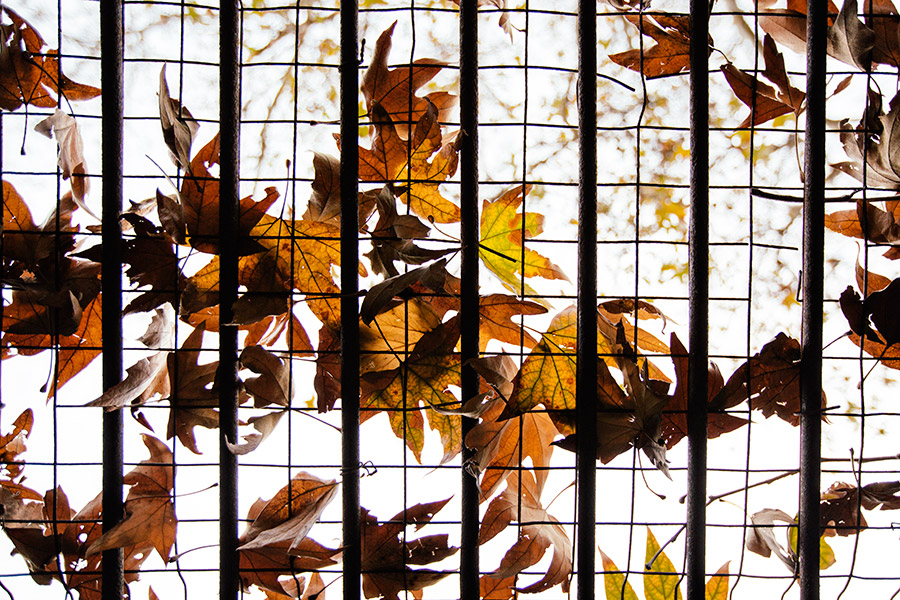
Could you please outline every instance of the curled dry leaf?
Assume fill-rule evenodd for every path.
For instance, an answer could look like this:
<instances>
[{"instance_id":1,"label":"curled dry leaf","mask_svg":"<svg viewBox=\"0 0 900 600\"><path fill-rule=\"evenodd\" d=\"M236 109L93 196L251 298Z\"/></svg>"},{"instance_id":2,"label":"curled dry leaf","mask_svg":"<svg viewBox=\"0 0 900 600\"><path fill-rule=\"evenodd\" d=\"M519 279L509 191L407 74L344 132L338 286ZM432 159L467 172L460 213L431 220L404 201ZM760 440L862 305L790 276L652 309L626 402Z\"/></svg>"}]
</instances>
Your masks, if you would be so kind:
<instances>
[{"instance_id":1,"label":"curled dry leaf","mask_svg":"<svg viewBox=\"0 0 900 600\"><path fill-rule=\"evenodd\" d=\"M774 553L791 572L795 572L797 564L797 559L793 552L781 545L776 539L774 528L776 522L786 523L790 526L795 526L794 519L786 513L777 509L764 509L751 515L752 528L748 528L745 537L745 545L748 550L767 558Z\"/></svg>"},{"instance_id":2,"label":"curled dry leaf","mask_svg":"<svg viewBox=\"0 0 900 600\"><path fill-rule=\"evenodd\" d=\"M798 115L804 110L805 93L791 85L786 70L783 55L777 50L773 38L767 34L764 39L763 52L766 67L761 73L777 86L777 90L753 76L739 69L729 62L721 67L727 81L737 97L751 109L751 113L737 128L741 129L762 124L779 116L791 113Z\"/></svg>"},{"instance_id":3,"label":"curled dry leaf","mask_svg":"<svg viewBox=\"0 0 900 600\"><path fill-rule=\"evenodd\" d=\"M291 384L291 373L288 363L263 347L254 345L244 347L241 353L239 359L242 366L259 375L244 379L244 388L254 399L254 407L259 408L271 405L289 407L294 394L294 390Z\"/></svg>"},{"instance_id":4,"label":"curled dry leaf","mask_svg":"<svg viewBox=\"0 0 900 600\"><path fill-rule=\"evenodd\" d=\"M166 64L164 63L161 69L159 79L159 104L160 122L164 140L170 152L170 157L175 164L183 169L187 169L190 164L190 149L199 127L199 123L195 120L189 110L177 100L170 97L166 77Z\"/></svg>"},{"instance_id":5,"label":"curled dry leaf","mask_svg":"<svg viewBox=\"0 0 900 600\"><path fill-rule=\"evenodd\" d=\"M85 200L88 190L88 179L86 175L86 167L84 163L83 144L75 119L57 108L54 114L36 125L35 130L49 138L55 137L58 145L58 165L64 180L70 180L73 198L76 204L99 222L99 217L86 205Z\"/></svg>"},{"instance_id":6,"label":"curled dry leaf","mask_svg":"<svg viewBox=\"0 0 900 600\"><path fill-rule=\"evenodd\" d=\"M158 392L163 398L169 394L170 386L168 374L166 369L168 356L174 343L174 314L169 306L162 309L157 309L147 330L140 340L149 348L159 350L155 354L141 359L126 369L126 376L121 382L110 388L98 398L89 402L84 406L103 407L107 410L113 410L135 404L143 404Z\"/></svg>"},{"instance_id":7,"label":"curled dry leaf","mask_svg":"<svg viewBox=\"0 0 900 600\"><path fill-rule=\"evenodd\" d=\"M323 511L336 495L338 490L338 482L334 480L322 480L307 472L299 472L294 476L289 484L284 487L270 500L263 505L260 511L239 539L239 551L262 548L268 546L279 546L287 542L289 552L299 549L302 542Z\"/></svg>"}]
</instances>

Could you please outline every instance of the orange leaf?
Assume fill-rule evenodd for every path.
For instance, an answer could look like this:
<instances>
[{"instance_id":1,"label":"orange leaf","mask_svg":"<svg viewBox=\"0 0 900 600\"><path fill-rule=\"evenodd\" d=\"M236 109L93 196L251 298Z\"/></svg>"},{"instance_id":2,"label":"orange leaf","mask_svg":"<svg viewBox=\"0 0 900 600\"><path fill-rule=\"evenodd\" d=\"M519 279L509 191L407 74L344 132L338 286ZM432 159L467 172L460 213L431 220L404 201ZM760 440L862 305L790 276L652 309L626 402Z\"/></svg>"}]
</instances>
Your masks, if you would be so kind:
<instances>
[{"instance_id":1,"label":"orange leaf","mask_svg":"<svg viewBox=\"0 0 900 600\"><path fill-rule=\"evenodd\" d=\"M87 558L108 549L135 546L148 546L154 549L165 563L168 559L175 540L176 519L174 505L171 498L174 481L173 455L164 443L144 433L143 438L151 456L123 477L124 484L131 486L125 505L125 519L106 532L89 546L86 553Z\"/></svg>"}]
</instances>

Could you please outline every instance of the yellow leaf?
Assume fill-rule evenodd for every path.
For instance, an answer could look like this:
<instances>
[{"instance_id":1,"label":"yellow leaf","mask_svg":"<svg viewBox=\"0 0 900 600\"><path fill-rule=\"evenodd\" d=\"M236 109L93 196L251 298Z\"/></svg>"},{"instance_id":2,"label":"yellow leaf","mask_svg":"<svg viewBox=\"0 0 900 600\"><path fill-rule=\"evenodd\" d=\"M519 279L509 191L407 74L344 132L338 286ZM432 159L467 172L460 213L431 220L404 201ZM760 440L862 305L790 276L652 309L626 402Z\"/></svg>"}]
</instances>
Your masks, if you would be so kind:
<instances>
[{"instance_id":1,"label":"yellow leaf","mask_svg":"<svg viewBox=\"0 0 900 600\"><path fill-rule=\"evenodd\" d=\"M647 540L645 564L653 560L652 564L649 569L645 571L643 579L644 583L644 591L646 600L683 600L678 584L681 577L671 561L660 549L659 544L649 528L647 528Z\"/></svg>"},{"instance_id":2,"label":"yellow leaf","mask_svg":"<svg viewBox=\"0 0 900 600\"><path fill-rule=\"evenodd\" d=\"M528 295L537 294L531 287L523 283L523 279L533 277L548 279L569 280L562 270L547 258L535 251L524 246L524 241L533 238L542 232L543 215L536 213L522 212L518 210L532 186L515 186L502 193L493 200L485 200L483 204L481 222L480 256L485 266L500 278L506 288L517 294L524 293Z\"/></svg>"},{"instance_id":3,"label":"yellow leaf","mask_svg":"<svg viewBox=\"0 0 900 600\"><path fill-rule=\"evenodd\" d=\"M639 600L631 585L626 579L624 573L620 572L615 563L601 550L600 552L603 565L605 590L607 600Z\"/></svg>"},{"instance_id":4,"label":"yellow leaf","mask_svg":"<svg viewBox=\"0 0 900 600\"><path fill-rule=\"evenodd\" d=\"M727 561L707 582L705 596L706 600L728 600L728 588L729 582L728 578L730 561Z\"/></svg>"}]
</instances>

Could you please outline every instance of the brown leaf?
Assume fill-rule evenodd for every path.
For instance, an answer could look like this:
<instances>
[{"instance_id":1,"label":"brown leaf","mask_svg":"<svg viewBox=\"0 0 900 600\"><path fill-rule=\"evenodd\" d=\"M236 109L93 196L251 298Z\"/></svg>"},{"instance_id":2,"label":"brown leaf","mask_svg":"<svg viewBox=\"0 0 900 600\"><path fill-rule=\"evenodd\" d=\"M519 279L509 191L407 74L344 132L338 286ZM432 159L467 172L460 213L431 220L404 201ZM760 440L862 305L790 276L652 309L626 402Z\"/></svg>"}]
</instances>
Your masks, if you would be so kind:
<instances>
[{"instance_id":1,"label":"brown leaf","mask_svg":"<svg viewBox=\"0 0 900 600\"><path fill-rule=\"evenodd\" d=\"M767 419L774 414L794 426L799 426L801 405L800 392L800 342L780 332L773 340L763 346L760 352L752 357L735 371L713 401L715 405L724 409L734 407L747 399L752 410L760 410ZM822 407L826 407L826 398L823 390L822 395Z\"/></svg>"},{"instance_id":2,"label":"brown leaf","mask_svg":"<svg viewBox=\"0 0 900 600\"><path fill-rule=\"evenodd\" d=\"M101 220L88 207L85 202L89 181L86 176L87 170L84 163L83 146L82 139L75 119L57 108L54 114L36 125L35 130L49 138L55 137L59 146L58 165L64 180L71 180L71 187L74 200L76 204L97 220Z\"/></svg>"},{"instance_id":3,"label":"brown leaf","mask_svg":"<svg viewBox=\"0 0 900 600\"><path fill-rule=\"evenodd\" d=\"M676 384L673 397L663 412L661 430L667 448L671 449L682 439L687 436L688 422L687 423L689 353L673 331L670 344L676 375ZM739 428L747 423L746 419L723 412L723 407L712 406L712 402L724 385L723 377L713 362L709 367L707 400L710 404L708 416L707 435L709 440Z\"/></svg>"},{"instance_id":4,"label":"brown leaf","mask_svg":"<svg viewBox=\"0 0 900 600\"><path fill-rule=\"evenodd\" d=\"M144 433L143 438L151 456L124 476L123 483L131 486L125 504L125 518L87 547L86 557L90 557L108 549L142 545L150 545L165 563L168 559L175 540L176 519L171 494L174 484L174 472L173 455L164 443Z\"/></svg>"},{"instance_id":5,"label":"brown leaf","mask_svg":"<svg viewBox=\"0 0 900 600\"><path fill-rule=\"evenodd\" d=\"M849 285L840 296L839 301L841 309L849 325L852 332L860 336L865 335L869 339L882 343L881 339L878 335L872 328L869 321L870 314L865 308L864 304L858 293Z\"/></svg>"},{"instance_id":6,"label":"brown leaf","mask_svg":"<svg viewBox=\"0 0 900 600\"><path fill-rule=\"evenodd\" d=\"M219 164L219 134L203 147L191 160L181 186L180 195L189 242L198 251L218 254L220 182L210 174L209 169ZM238 222L238 239L239 253L243 255L252 254L263 249L252 239L251 232L261 220L266 211L280 197L275 187L267 187L265 199L257 202L248 196L240 200Z\"/></svg>"},{"instance_id":7,"label":"brown leaf","mask_svg":"<svg viewBox=\"0 0 900 600\"><path fill-rule=\"evenodd\" d=\"M787 9L763 9L759 18L759 25L780 44L789 48L793 51L801 54L805 54L806 44L806 30L807 0L787 0ZM828 13L837 15L838 9L832 0L828 0ZM834 19L829 16L828 21L829 28L834 25Z\"/></svg>"},{"instance_id":8,"label":"brown leaf","mask_svg":"<svg viewBox=\"0 0 900 600\"><path fill-rule=\"evenodd\" d=\"M776 539L774 526L775 522L782 522L791 525L795 525L794 519L779 509L765 509L750 516L754 527L746 529L745 545L748 550L764 557L769 557L774 553L785 565L791 572L795 572L797 558L791 551L780 544Z\"/></svg>"},{"instance_id":9,"label":"brown leaf","mask_svg":"<svg viewBox=\"0 0 900 600\"><path fill-rule=\"evenodd\" d=\"M273 405L289 407L294 393L291 383L291 374L288 363L283 360L261 346L253 345L244 347L239 359L242 366L258 374L258 376L244 379L244 386L246 390L254 399L254 407L258 408Z\"/></svg>"},{"instance_id":10,"label":"brown leaf","mask_svg":"<svg viewBox=\"0 0 900 600\"><path fill-rule=\"evenodd\" d=\"M786 71L783 56L777 49L771 35L766 35L764 42L764 57L766 68L761 73L777 86L777 90L759 80L755 77L727 63L721 67L727 81L739 100L752 109L750 114L738 127L739 129L762 124L777 117L790 113L799 115L804 108L805 93L791 85Z\"/></svg>"},{"instance_id":11,"label":"brown leaf","mask_svg":"<svg viewBox=\"0 0 900 600\"><path fill-rule=\"evenodd\" d=\"M328 567L337 564L336 557L340 556L340 550L330 549L307 537L303 539L295 549L289 553L290 541L254 548L239 550L241 584L245 590L252 585L280 594L296 591L296 582L303 580L296 573L303 571ZM286 579L278 580L284 577L291 577L294 579Z\"/></svg>"},{"instance_id":12,"label":"brown leaf","mask_svg":"<svg viewBox=\"0 0 900 600\"><path fill-rule=\"evenodd\" d=\"M202 347L203 329L198 327L183 342L180 349L169 354L167 361L169 379L172 383L172 394L170 398L170 412L167 430L167 439L177 436L180 442L193 453L200 454L194 437L193 428L197 426L213 429L218 428L218 396L212 388L219 361L198 365Z\"/></svg>"},{"instance_id":13,"label":"brown leaf","mask_svg":"<svg viewBox=\"0 0 900 600\"><path fill-rule=\"evenodd\" d=\"M25 104L43 107L54 107L58 105L58 93L70 101L86 100L101 95L98 88L74 82L62 74L56 50L50 50L41 36L33 26L8 7L4 6L0 8L0 15L4 15L13 23L0 25L3 51L0 57L0 108L13 111Z\"/></svg>"},{"instance_id":14,"label":"brown leaf","mask_svg":"<svg viewBox=\"0 0 900 600\"><path fill-rule=\"evenodd\" d=\"M479 537L479 544L484 544L514 521L520 524L518 539L506 553L497 569L490 576L496 580L515 576L539 561L552 545L553 551L551 562L544 576L538 581L517 591L524 593L539 593L562 583L562 594L568 593L572 569L572 545L562 525L541 506L540 494L531 471L518 471L508 479L506 490L492 501L485 512Z\"/></svg>"},{"instance_id":15,"label":"brown leaf","mask_svg":"<svg viewBox=\"0 0 900 600\"><path fill-rule=\"evenodd\" d=\"M287 552L291 553L298 549L313 525L319 518L322 512L338 493L338 482L333 480L322 480L306 472L299 472L292 478L291 482L280 490L272 499L265 503L261 510L239 539L239 550L259 549L268 546L280 547L285 543L289 544Z\"/></svg>"},{"instance_id":16,"label":"brown leaf","mask_svg":"<svg viewBox=\"0 0 900 600\"><path fill-rule=\"evenodd\" d=\"M400 296L414 284L424 281L440 285L442 277L446 272L446 259L442 259L425 266L410 270L404 273L393 276L370 288L366 294L360 307L360 318L365 325L370 325L376 316L388 309L395 297Z\"/></svg>"},{"instance_id":17,"label":"brown leaf","mask_svg":"<svg viewBox=\"0 0 900 600\"><path fill-rule=\"evenodd\" d=\"M659 14L651 16L629 14L624 17L639 29L643 35L650 37L657 43L645 48L642 55L640 48L610 55L610 60L624 67L642 73L648 78L652 78L688 72L690 61L689 17L685 15ZM710 54L712 51L712 39L710 38Z\"/></svg>"},{"instance_id":18,"label":"brown leaf","mask_svg":"<svg viewBox=\"0 0 900 600\"><path fill-rule=\"evenodd\" d=\"M829 27L827 39L829 55L850 65L865 71L870 71L872 59L871 55L876 39L875 33L859 20L857 0L844 0L844 4L832 27Z\"/></svg>"},{"instance_id":19,"label":"brown leaf","mask_svg":"<svg viewBox=\"0 0 900 600\"><path fill-rule=\"evenodd\" d=\"M885 289L870 293L864 302L866 312L871 316L872 322L888 346L900 343L900 321L897 317L897 307L900 300L900 277L890 283Z\"/></svg>"},{"instance_id":20,"label":"brown leaf","mask_svg":"<svg viewBox=\"0 0 900 600\"><path fill-rule=\"evenodd\" d=\"M846 119L842 121L840 138L849 160L832 166L850 175L870 187L892 189L900 189L900 164L895 164L897 157L897 148L900 143L900 93L891 100L888 113L883 115L881 96L879 92L869 89L869 103L861 121L855 130ZM859 221L862 221L862 211L858 200ZM862 237L862 233L840 233ZM883 226L879 217L876 212L875 219Z\"/></svg>"},{"instance_id":21,"label":"brown leaf","mask_svg":"<svg viewBox=\"0 0 900 600\"><path fill-rule=\"evenodd\" d=\"M162 397L169 396L170 384L166 368L169 351L174 342L174 323L169 311L158 309L141 341L149 347L160 351L148 357L140 359L126 370L126 377L119 383L111 387L98 398L84 406L101 407L111 410L134 404L142 404L157 393Z\"/></svg>"},{"instance_id":22,"label":"brown leaf","mask_svg":"<svg viewBox=\"0 0 900 600\"><path fill-rule=\"evenodd\" d=\"M398 595L402 590L414 591L423 589L446 577L450 572L435 571L430 569L413 569L408 565L424 565L440 561L456 553L458 548L448 545L448 534L430 535L414 539L404 533L408 524L414 524L417 530L428 524L436 513L447 504L448 500L420 504L407 508L390 519L381 523L364 508L361 509L362 567L363 592L366 598L382 597L386 600L398 600Z\"/></svg>"},{"instance_id":23,"label":"brown leaf","mask_svg":"<svg viewBox=\"0 0 900 600\"><path fill-rule=\"evenodd\" d=\"M34 420L31 408L24 410L13 422L11 432L0 437L0 470L5 471L5 475L10 482L0 481L0 485L10 483L22 474L24 460L18 456L26 451L25 439L30 435ZM41 499L39 497L30 499Z\"/></svg>"},{"instance_id":24,"label":"brown leaf","mask_svg":"<svg viewBox=\"0 0 900 600\"><path fill-rule=\"evenodd\" d=\"M511 318L517 315L534 315L547 313L547 309L539 304L504 294L489 294L481 297L479 301L480 312L479 333L481 350L484 351L488 343L492 339L517 346L532 348L539 342L531 334Z\"/></svg>"},{"instance_id":25,"label":"brown leaf","mask_svg":"<svg viewBox=\"0 0 900 600\"><path fill-rule=\"evenodd\" d=\"M177 100L170 97L166 77L166 64L164 63L161 69L159 79L159 105L160 121L164 140L170 152L170 157L176 165L186 170L190 164L190 149L199 127L199 123L195 120L189 110Z\"/></svg>"},{"instance_id":26,"label":"brown leaf","mask_svg":"<svg viewBox=\"0 0 900 600\"><path fill-rule=\"evenodd\" d=\"M499 417L505 405L503 399L497 398L490 402L486 411L482 414L480 423L470 430L465 439L465 444L476 452L468 465L481 475L480 485L482 501L490 498L517 468L525 458L530 458L532 466L535 470L536 490L542 490L547 477L553 448L551 444L557 432L546 412L529 412L518 417L500 421Z\"/></svg>"},{"instance_id":27,"label":"brown leaf","mask_svg":"<svg viewBox=\"0 0 900 600\"><path fill-rule=\"evenodd\" d=\"M881 290L885 288L891 283L890 279L865 268L859 261L859 252L858 254L855 272L857 285L867 296L873 292Z\"/></svg>"},{"instance_id":28,"label":"brown leaf","mask_svg":"<svg viewBox=\"0 0 900 600\"><path fill-rule=\"evenodd\" d=\"M896 40L900 39L900 19L892 0L866 0L863 4L865 24L872 29L874 36L874 44L871 57L872 62L890 65L895 67L900 66L900 45Z\"/></svg>"},{"instance_id":29,"label":"brown leaf","mask_svg":"<svg viewBox=\"0 0 900 600\"><path fill-rule=\"evenodd\" d=\"M418 96L415 92L433 78L447 63L432 59L418 59L411 64L390 69L387 62L392 44L392 36L396 25L396 21L382 33L376 42L371 64L363 76L361 89L371 115L374 106L380 106L391 120L396 123L400 135L405 139L412 124L418 122L428 109L429 102L446 111L456 103L456 98L444 92L434 92L423 97Z\"/></svg>"}]
</instances>

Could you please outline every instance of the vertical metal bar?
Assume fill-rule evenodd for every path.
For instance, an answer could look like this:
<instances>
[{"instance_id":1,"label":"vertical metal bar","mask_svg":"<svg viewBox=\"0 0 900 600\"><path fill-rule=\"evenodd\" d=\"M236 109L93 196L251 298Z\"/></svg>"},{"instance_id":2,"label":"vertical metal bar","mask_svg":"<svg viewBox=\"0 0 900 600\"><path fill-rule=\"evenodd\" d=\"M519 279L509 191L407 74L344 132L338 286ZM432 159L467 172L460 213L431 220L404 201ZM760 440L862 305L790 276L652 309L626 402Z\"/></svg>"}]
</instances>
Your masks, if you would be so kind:
<instances>
[{"instance_id":1,"label":"vertical metal bar","mask_svg":"<svg viewBox=\"0 0 900 600\"><path fill-rule=\"evenodd\" d=\"M122 311L122 257L119 218L122 209L123 187L123 127L124 105L123 44L123 0L100 0L102 112L102 235L101 298L104 317L102 321L102 375L104 392L121 381L123 356L121 315ZM123 417L121 409L103 413L103 465L102 469L103 489L103 531L107 531L121 521L124 515L123 492ZM122 600L124 588L123 553L121 548L104 551L102 555L101 595L104 600Z\"/></svg>"},{"instance_id":2,"label":"vertical metal bar","mask_svg":"<svg viewBox=\"0 0 900 600\"><path fill-rule=\"evenodd\" d=\"M596 2L591 0L578 0L577 36L579 47L578 97L579 101L579 196L578 219L577 336L576 357L577 361L576 388L577 434L576 478L577 484L577 600L593 600L595 596L596 510L597 384L597 213L596 70L597 64Z\"/></svg>"},{"instance_id":3,"label":"vertical metal bar","mask_svg":"<svg viewBox=\"0 0 900 600\"><path fill-rule=\"evenodd\" d=\"M805 171L803 216L802 339L800 384L801 396L801 441L799 539L799 572L801 600L819 600L819 561L821 434L821 410L823 327L825 146L826 142L825 110L827 22L827 2L809 2L807 17L807 101L805 143Z\"/></svg>"},{"instance_id":4,"label":"vertical metal bar","mask_svg":"<svg viewBox=\"0 0 900 600\"><path fill-rule=\"evenodd\" d=\"M462 372L461 377L461 394L463 402L477 395L479 390L478 376L472 367L465 365L466 360L479 357L479 224L478 205L479 183L478 154L478 0L461 0L459 22L460 58L460 122L462 135L460 165L461 249L461 286L460 311ZM476 600L480 597L479 578L479 491L477 478L464 467L461 471L461 535L460 588L461 600ZM477 423L476 419L462 418L462 439ZM463 443L462 452L463 465L475 455Z\"/></svg>"},{"instance_id":5,"label":"vertical metal bar","mask_svg":"<svg viewBox=\"0 0 900 600\"><path fill-rule=\"evenodd\" d=\"M220 6L220 199L219 226L220 272L219 371L219 417L220 423L219 472L220 544L220 600L237 600L240 594L239 573L239 556L237 550L238 522L237 484L237 458L226 445L226 440L237 443L237 420L238 366L237 327L234 323L232 307L238 296L238 236L240 165L240 19L239 0L223 0Z\"/></svg>"},{"instance_id":6,"label":"vertical metal bar","mask_svg":"<svg viewBox=\"0 0 900 600\"><path fill-rule=\"evenodd\" d=\"M341 318L342 477L343 527L343 600L359 600L361 588L361 544L359 466L360 462L359 431L360 408L359 403L359 285L357 269L359 247L358 236L358 137L359 117L358 110L359 88L358 11L356 0L340 2L340 22L341 153Z\"/></svg>"},{"instance_id":7,"label":"vertical metal bar","mask_svg":"<svg viewBox=\"0 0 900 600\"><path fill-rule=\"evenodd\" d=\"M688 482L686 528L686 562L687 600L703 600L705 596L705 558L708 368L708 301L709 237L709 126L708 49L709 0L690 0L690 124L691 170L689 238L689 359L687 412L688 438Z\"/></svg>"}]
</instances>

